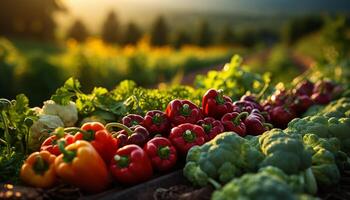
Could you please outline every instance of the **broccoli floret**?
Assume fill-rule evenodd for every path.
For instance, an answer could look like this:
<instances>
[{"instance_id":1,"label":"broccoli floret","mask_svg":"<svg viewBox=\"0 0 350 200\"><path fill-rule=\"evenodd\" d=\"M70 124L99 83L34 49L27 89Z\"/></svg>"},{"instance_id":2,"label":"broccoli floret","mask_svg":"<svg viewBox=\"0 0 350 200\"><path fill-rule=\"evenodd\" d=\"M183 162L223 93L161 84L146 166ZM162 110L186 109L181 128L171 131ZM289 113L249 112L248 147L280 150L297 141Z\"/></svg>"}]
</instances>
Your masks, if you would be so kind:
<instances>
[{"instance_id":1,"label":"broccoli floret","mask_svg":"<svg viewBox=\"0 0 350 200\"><path fill-rule=\"evenodd\" d=\"M318 184L323 187L331 186L337 184L340 179L340 173L338 169L335 155L340 151L340 146L338 138L330 138L328 139L320 138L316 135L312 134L306 134L303 138L305 144L311 148L312 152L312 170L314 174Z\"/></svg>"},{"instance_id":2,"label":"broccoli floret","mask_svg":"<svg viewBox=\"0 0 350 200\"><path fill-rule=\"evenodd\" d=\"M289 135L285 133L280 129L273 129L266 132L261 136L259 140L262 151L266 157L265 158L260 165L261 167L270 166L274 166L279 168L288 174L296 174L301 171L303 171L310 167L311 167L311 156L310 152L306 150L304 146L301 138L297 135Z\"/></svg>"},{"instance_id":3,"label":"broccoli floret","mask_svg":"<svg viewBox=\"0 0 350 200\"><path fill-rule=\"evenodd\" d=\"M233 178L241 175L247 172L253 172L257 170L259 162L263 159L262 153L249 145L248 141L233 132L226 132L217 136L212 140L201 146L196 146L190 149L187 156L187 162L184 169L184 174L193 184L203 186L207 185L209 182L218 181L222 183L225 183L229 181Z\"/></svg>"},{"instance_id":4,"label":"broccoli floret","mask_svg":"<svg viewBox=\"0 0 350 200\"><path fill-rule=\"evenodd\" d=\"M267 199L272 200L278 200L282 199L286 200L309 199L313 199L312 197L299 193L293 191L288 182L290 177L282 171L277 168L269 166L271 167L263 168L259 173L253 174L246 174L239 178L234 179L228 183L222 188L214 192L212 196L212 200L234 200L238 199L247 200L251 199L258 200L263 200Z\"/></svg>"}]
</instances>

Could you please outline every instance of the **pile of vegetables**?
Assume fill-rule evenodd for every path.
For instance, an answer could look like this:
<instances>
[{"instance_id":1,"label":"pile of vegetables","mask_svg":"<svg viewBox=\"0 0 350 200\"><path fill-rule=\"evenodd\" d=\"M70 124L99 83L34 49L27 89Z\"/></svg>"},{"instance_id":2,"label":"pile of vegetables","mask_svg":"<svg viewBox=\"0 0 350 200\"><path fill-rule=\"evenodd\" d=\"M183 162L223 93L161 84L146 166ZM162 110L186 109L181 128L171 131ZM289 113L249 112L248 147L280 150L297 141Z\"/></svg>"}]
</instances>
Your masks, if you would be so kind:
<instances>
[{"instance_id":1,"label":"pile of vegetables","mask_svg":"<svg viewBox=\"0 0 350 200\"><path fill-rule=\"evenodd\" d=\"M196 89L188 86L175 86L168 89L147 89L136 86L133 82L125 81L111 91L101 88L95 88L90 95L80 91L80 84L78 80L71 78L40 108L28 108L28 99L23 95L19 95L15 101L0 99L1 118L0 129L1 147L0 167L1 181L11 180L11 176L20 178L21 182L33 187L52 188L60 182L64 182L79 188L86 193L94 193L103 191L115 184L130 186L152 179L155 173L165 173L174 169L186 160L183 171L186 178L195 185L200 186L213 185L216 190L213 194L212 199L252 198L271 199L313 199L319 188L333 186L337 184L343 171L350 168L349 156L350 152L350 117L350 99L346 96L345 87L328 79L320 79L313 82L305 78L292 85L286 86L282 84L272 87L267 77L253 74L240 68L237 56L223 70L215 75L216 82L220 87L206 88L205 84ZM230 86L224 86L222 77L235 79L235 85L243 84L242 91L232 92ZM246 82L237 81L237 75L232 73L234 68ZM10 168L14 162L19 167Z\"/></svg>"}]
</instances>

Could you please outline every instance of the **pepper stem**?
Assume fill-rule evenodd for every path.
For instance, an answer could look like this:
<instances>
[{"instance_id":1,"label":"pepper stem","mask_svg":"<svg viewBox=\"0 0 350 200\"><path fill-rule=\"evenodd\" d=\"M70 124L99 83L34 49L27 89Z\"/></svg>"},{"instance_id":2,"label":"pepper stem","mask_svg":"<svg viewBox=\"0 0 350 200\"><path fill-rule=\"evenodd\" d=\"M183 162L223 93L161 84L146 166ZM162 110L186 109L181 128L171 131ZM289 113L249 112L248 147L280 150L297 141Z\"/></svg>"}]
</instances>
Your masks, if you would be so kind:
<instances>
[{"instance_id":1,"label":"pepper stem","mask_svg":"<svg viewBox=\"0 0 350 200\"><path fill-rule=\"evenodd\" d=\"M139 124L136 120L132 120L131 123L132 126L135 126Z\"/></svg>"},{"instance_id":2,"label":"pepper stem","mask_svg":"<svg viewBox=\"0 0 350 200\"><path fill-rule=\"evenodd\" d=\"M83 134L83 139L87 141L91 141L94 140L94 134L95 132L91 130L86 131L76 127L71 127L63 129L63 134L61 130L58 131L58 134L62 137L64 136L64 132L71 132L75 133L80 132Z\"/></svg>"},{"instance_id":3,"label":"pepper stem","mask_svg":"<svg viewBox=\"0 0 350 200\"><path fill-rule=\"evenodd\" d=\"M161 117L159 113L156 113L152 118L152 122L155 124L160 124L162 118Z\"/></svg>"},{"instance_id":4,"label":"pepper stem","mask_svg":"<svg viewBox=\"0 0 350 200\"><path fill-rule=\"evenodd\" d=\"M133 131L128 127L123 124L119 123L108 123L105 127L109 132L112 131L113 126L114 127L122 129L126 131L128 135L129 136L133 134Z\"/></svg>"},{"instance_id":5,"label":"pepper stem","mask_svg":"<svg viewBox=\"0 0 350 200\"><path fill-rule=\"evenodd\" d=\"M168 146L162 146L164 147L159 147L158 150L158 156L162 159L168 159L170 154L170 147Z\"/></svg>"},{"instance_id":6,"label":"pepper stem","mask_svg":"<svg viewBox=\"0 0 350 200\"><path fill-rule=\"evenodd\" d=\"M270 123L263 123L263 126L268 130L269 130L273 129L273 125Z\"/></svg>"},{"instance_id":7,"label":"pepper stem","mask_svg":"<svg viewBox=\"0 0 350 200\"><path fill-rule=\"evenodd\" d=\"M239 125L239 121L243 118L246 118L248 116L248 112L242 112L236 116L233 120L233 122L235 125Z\"/></svg>"},{"instance_id":8,"label":"pepper stem","mask_svg":"<svg viewBox=\"0 0 350 200\"><path fill-rule=\"evenodd\" d=\"M202 124L202 126L205 132L208 133L211 131L212 127L212 125L208 124Z\"/></svg>"},{"instance_id":9,"label":"pepper stem","mask_svg":"<svg viewBox=\"0 0 350 200\"><path fill-rule=\"evenodd\" d=\"M43 159L41 155L38 155L36 158L35 163L34 161L33 169L35 172L36 173L42 175L48 170L49 166L47 162Z\"/></svg>"},{"instance_id":10,"label":"pepper stem","mask_svg":"<svg viewBox=\"0 0 350 200\"><path fill-rule=\"evenodd\" d=\"M223 186L222 185L213 179L212 178L208 178L208 182L212 184L213 185L215 189L219 189Z\"/></svg>"},{"instance_id":11,"label":"pepper stem","mask_svg":"<svg viewBox=\"0 0 350 200\"><path fill-rule=\"evenodd\" d=\"M115 155L114 158L114 159L117 163L117 165L121 168L123 168L128 167L129 163L129 158L126 156Z\"/></svg>"},{"instance_id":12,"label":"pepper stem","mask_svg":"<svg viewBox=\"0 0 350 200\"><path fill-rule=\"evenodd\" d=\"M219 88L218 93L216 97L216 102L219 104L224 104L225 102L224 98L223 97L223 91L224 90L220 89Z\"/></svg>"},{"instance_id":13,"label":"pepper stem","mask_svg":"<svg viewBox=\"0 0 350 200\"><path fill-rule=\"evenodd\" d=\"M58 142L58 146L60 151L63 155L63 161L67 163L70 163L77 155L76 151L72 151L68 150L65 149L65 141L62 140Z\"/></svg>"},{"instance_id":14,"label":"pepper stem","mask_svg":"<svg viewBox=\"0 0 350 200\"><path fill-rule=\"evenodd\" d=\"M61 127L59 128L57 128L54 133L55 134L57 139L64 137L65 131L65 129Z\"/></svg>"},{"instance_id":15,"label":"pepper stem","mask_svg":"<svg viewBox=\"0 0 350 200\"><path fill-rule=\"evenodd\" d=\"M196 138L196 135L190 130L186 130L183 135L184 140L189 143L193 142Z\"/></svg>"},{"instance_id":16,"label":"pepper stem","mask_svg":"<svg viewBox=\"0 0 350 200\"><path fill-rule=\"evenodd\" d=\"M189 105L187 104L183 104L181 110L181 114L184 116L190 116L191 111Z\"/></svg>"}]
</instances>

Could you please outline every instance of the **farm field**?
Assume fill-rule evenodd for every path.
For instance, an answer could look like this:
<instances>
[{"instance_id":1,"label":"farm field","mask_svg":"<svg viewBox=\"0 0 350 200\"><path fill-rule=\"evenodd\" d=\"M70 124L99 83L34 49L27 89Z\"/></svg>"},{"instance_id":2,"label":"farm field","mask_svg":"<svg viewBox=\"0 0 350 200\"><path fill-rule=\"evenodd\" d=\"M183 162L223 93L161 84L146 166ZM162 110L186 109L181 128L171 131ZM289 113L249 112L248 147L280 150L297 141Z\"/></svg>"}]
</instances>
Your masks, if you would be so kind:
<instances>
[{"instance_id":1,"label":"farm field","mask_svg":"<svg viewBox=\"0 0 350 200\"><path fill-rule=\"evenodd\" d=\"M350 200L350 17L347 2L340 0L332 5L322 0L306 2L302 11L298 5L282 4L268 0L265 4L223 0L217 4L179 1L178 6L169 1L151 0L147 3L138 0L113 2L105 0L98 2L87 0L81 5L79 0L5 0L0 9L0 199L94 199L215 200L280 200ZM151 1L159 6L150 8ZM169 9L167 13L160 13L164 9Z\"/></svg>"}]
</instances>

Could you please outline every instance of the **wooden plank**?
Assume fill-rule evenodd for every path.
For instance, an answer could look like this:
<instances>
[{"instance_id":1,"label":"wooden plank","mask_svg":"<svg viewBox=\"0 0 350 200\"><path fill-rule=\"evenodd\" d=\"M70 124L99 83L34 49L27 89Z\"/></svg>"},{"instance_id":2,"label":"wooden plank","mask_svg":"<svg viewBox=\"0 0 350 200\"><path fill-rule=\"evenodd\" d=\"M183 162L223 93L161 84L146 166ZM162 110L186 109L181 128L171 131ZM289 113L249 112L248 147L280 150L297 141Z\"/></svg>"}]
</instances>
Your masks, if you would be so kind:
<instances>
[{"instance_id":1,"label":"wooden plank","mask_svg":"<svg viewBox=\"0 0 350 200\"><path fill-rule=\"evenodd\" d=\"M84 200L127 200L125 199L132 200L137 200L141 199L143 200L154 199L153 196L154 191L158 188L167 188L174 185L181 184L188 184L188 182L183 175L182 169L176 171L171 173L134 186L127 188L118 187L99 194L94 195L84 196L79 199Z\"/></svg>"}]
</instances>

